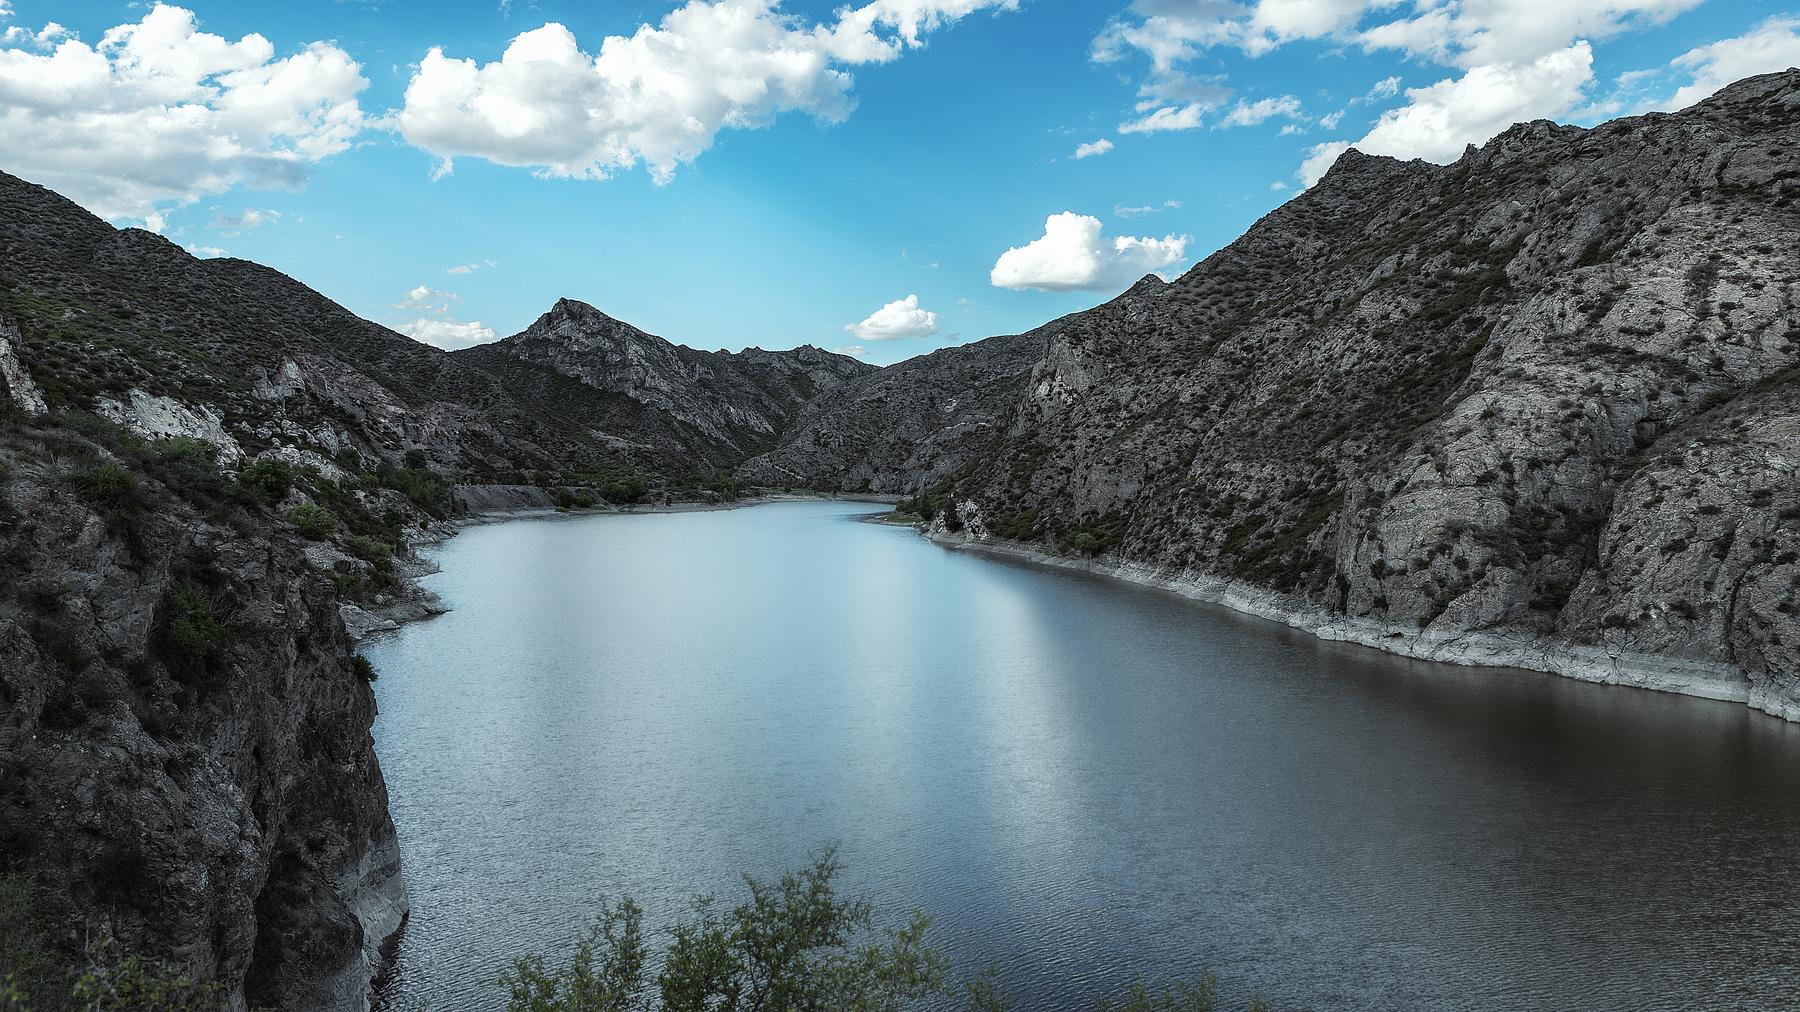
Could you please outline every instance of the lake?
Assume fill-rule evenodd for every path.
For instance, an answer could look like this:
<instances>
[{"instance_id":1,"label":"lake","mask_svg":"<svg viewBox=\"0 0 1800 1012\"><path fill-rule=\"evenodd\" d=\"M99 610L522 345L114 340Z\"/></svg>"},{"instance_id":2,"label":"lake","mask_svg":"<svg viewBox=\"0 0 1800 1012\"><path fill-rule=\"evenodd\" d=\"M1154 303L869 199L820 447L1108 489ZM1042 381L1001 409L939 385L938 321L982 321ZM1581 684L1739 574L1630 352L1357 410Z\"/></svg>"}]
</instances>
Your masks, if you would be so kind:
<instances>
[{"instance_id":1,"label":"lake","mask_svg":"<svg viewBox=\"0 0 1800 1012\"><path fill-rule=\"evenodd\" d=\"M914 906L936 915L932 936L964 974L996 964L1023 1009L1083 1009L1139 976L1169 982L1212 968L1232 1008L1259 991L1280 1009L1776 1008L1800 998L1800 728L1733 705L1505 670L1463 668L1396 658L1111 580L949 552L907 530L858 521L879 506L809 501L714 512L531 519L471 528L433 552L443 571L424 582L455 610L369 643L381 713L373 731L390 790L414 906L381 1008L447 1011L501 1006L493 980L518 952L565 950L601 895L632 894L662 926L701 891L735 902L740 872L773 878L835 840L847 864L844 891L871 899L896 927Z\"/></svg>"}]
</instances>

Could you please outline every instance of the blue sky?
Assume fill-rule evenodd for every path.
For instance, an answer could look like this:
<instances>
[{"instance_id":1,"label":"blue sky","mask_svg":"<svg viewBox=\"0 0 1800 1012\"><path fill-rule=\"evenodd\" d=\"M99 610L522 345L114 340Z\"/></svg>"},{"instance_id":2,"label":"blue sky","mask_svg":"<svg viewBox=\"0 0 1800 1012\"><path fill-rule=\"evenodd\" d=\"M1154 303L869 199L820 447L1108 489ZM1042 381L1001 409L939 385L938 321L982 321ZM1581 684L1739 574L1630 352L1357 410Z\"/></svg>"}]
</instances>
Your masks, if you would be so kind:
<instances>
[{"instance_id":1,"label":"blue sky","mask_svg":"<svg viewBox=\"0 0 1800 1012\"><path fill-rule=\"evenodd\" d=\"M1582 122L1691 102L1737 76L1800 64L1800 17L1767 0L1259 0L1243 6L1218 0L876 0L864 7L743 0L688 3L375 0L270 4L193 0L176 9L120 2L0 0L0 167L58 189L119 224L150 224L199 254L247 257L285 271L363 315L447 347L518 331L560 296L578 298L668 339L703 348L820 344L885 364L945 345L1028 328L1111 297L1149 269L1171 276L1226 243L1309 181L1344 147L1444 161L1518 118Z\"/></svg>"}]
</instances>

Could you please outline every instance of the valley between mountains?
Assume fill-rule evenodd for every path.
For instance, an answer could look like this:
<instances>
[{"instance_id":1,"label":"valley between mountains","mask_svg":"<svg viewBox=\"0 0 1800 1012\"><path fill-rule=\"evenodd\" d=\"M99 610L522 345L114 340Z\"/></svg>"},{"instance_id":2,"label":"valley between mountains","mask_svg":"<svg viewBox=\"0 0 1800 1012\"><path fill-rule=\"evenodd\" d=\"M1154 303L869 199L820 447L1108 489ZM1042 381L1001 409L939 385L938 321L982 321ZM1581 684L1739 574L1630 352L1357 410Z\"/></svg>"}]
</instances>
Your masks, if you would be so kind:
<instances>
[{"instance_id":1,"label":"valley between mountains","mask_svg":"<svg viewBox=\"0 0 1800 1012\"><path fill-rule=\"evenodd\" d=\"M1686 110L1582 127L1520 123L1447 166L1346 153L1322 180L1173 282L1148 276L1112 301L1041 326L877 368L821 350L706 352L677 345L567 298L512 338L447 354L360 318L290 278L244 260L198 260L157 234L113 227L45 188L0 173L0 853L0 871L30 871L128 951L151 951L224 982L238 1006L361 1007L408 903L384 784L369 732L375 704L351 634L429 611L412 547L444 535L470 510L731 502L762 489L889 495L936 541L1123 576L1401 654L1537 670L1724 699L1800 721L1800 70L1747 79Z\"/></svg>"}]
</instances>

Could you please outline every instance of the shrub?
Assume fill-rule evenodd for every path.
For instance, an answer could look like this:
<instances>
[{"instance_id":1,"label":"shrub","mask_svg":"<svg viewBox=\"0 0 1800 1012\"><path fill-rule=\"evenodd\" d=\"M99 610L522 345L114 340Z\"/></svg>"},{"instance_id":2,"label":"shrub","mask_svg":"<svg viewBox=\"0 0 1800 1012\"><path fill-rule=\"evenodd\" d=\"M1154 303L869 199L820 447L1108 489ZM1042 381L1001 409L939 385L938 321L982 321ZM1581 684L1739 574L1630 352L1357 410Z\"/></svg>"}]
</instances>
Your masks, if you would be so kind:
<instances>
[{"instance_id":1,"label":"shrub","mask_svg":"<svg viewBox=\"0 0 1800 1012\"><path fill-rule=\"evenodd\" d=\"M0 875L0 1009L24 1008L34 998L67 993L70 983L71 954L64 951L71 917L65 899L24 874Z\"/></svg>"},{"instance_id":2,"label":"shrub","mask_svg":"<svg viewBox=\"0 0 1800 1012\"><path fill-rule=\"evenodd\" d=\"M452 496L449 484L440 476L433 472L420 468L408 468L396 469L389 468L382 471L379 477L383 486L399 491L424 512L439 519L450 516L453 506Z\"/></svg>"},{"instance_id":3,"label":"shrub","mask_svg":"<svg viewBox=\"0 0 1800 1012\"><path fill-rule=\"evenodd\" d=\"M144 506L141 487L137 476L117 464L102 462L72 474L72 485L82 499L101 512L116 517L132 515Z\"/></svg>"},{"instance_id":4,"label":"shrub","mask_svg":"<svg viewBox=\"0 0 1800 1012\"><path fill-rule=\"evenodd\" d=\"M211 593L190 584L177 584L170 587L164 599L165 619L165 638L169 647L179 656L192 661L204 662L221 656L233 638L232 630L219 614L223 609Z\"/></svg>"},{"instance_id":5,"label":"shrub","mask_svg":"<svg viewBox=\"0 0 1800 1012\"><path fill-rule=\"evenodd\" d=\"M236 484L252 498L269 505L279 503L293 487L295 480L295 469L285 461L274 458L264 458L252 462L239 473Z\"/></svg>"},{"instance_id":6,"label":"shrub","mask_svg":"<svg viewBox=\"0 0 1800 1012\"><path fill-rule=\"evenodd\" d=\"M366 656L358 654L352 656L350 664L353 672L368 682L375 682L379 676L371 661Z\"/></svg>"},{"instance_id":7,"label":"shrub","mask_svg":"<svg viewBox=\"0 0 1800 1012\"><path fill-rule=\"evenodd\" d=\"M340 521L336 513L312 503L308 502L299 504L288 515L298 533L310 540L322 540L337 532L340 527Z\"/></svg>"},{"instance_id":8,"label":"shrub","mask_svg":"<svg viewBox=\"0 0 1800 1012\"><path fill-rule=\"evenodd\" d=\"M108 960L108 948L103 944L89 951L88 960L91 966L74 984L70 994L73 1007L108 1012L213 1012L220 1007L223 990L216 982L196 979L169 963L136 955L114 962Z\"/></svg>"},{"instance_id":9,"label":"shrub","mask_svg":"<svg viewBox=\"0 0 1800 1012\"><path fill-rule=\"evenodd\" d=\"M691 916L671 929L672 942L653 983L647 975L652 960L643 936L643 910L628 897L615 904L602 901L597 919L577 941L568 968L552 972L538 954L520 956L495 984L508 992L507 1012L698 1012L709 1009L855 1009L864 1012L898 1012L909 1008L944 1007L941 999L959 991L969 1012L1008 1012L1013 1006L993 968L953 989L944 958L924 940L932 918L916 911L906 926L875 933L873 908L866 902L839 899L833 883L843 866L829 848L809 867L772 883L745 876L749 899L727 912L718 911L709 897L695 900ZM1102 1002L1099 1008L1113 1012L1212 1012L1216 1007L1216 977L1206 972L1197 984L1184 983L1158 995L1141 982L1132 986L1121 1003ZM1252 1012L1267 1012L1268 1006L1258 997L1250 1006Z\"/></svg>"}]
</instances>

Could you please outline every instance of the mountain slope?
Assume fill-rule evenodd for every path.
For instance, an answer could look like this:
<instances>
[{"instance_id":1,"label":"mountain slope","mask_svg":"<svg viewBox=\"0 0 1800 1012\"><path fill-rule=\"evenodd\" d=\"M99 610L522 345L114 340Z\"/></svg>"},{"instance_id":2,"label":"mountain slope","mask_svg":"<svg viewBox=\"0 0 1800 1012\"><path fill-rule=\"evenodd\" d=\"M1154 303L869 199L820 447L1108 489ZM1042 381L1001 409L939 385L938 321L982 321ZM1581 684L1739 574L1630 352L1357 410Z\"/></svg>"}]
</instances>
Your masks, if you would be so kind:
<instances>
[{"instance_id":1,"label":"mountain slope","mask_svg":"<svg viewBox=\"0 0 1800 1012\"><path fill-rule=\"evenodd\" d=\"M1002 421L1025 390L1034 364L1041 358L1057 323L1025 334L993 338L972 345L942 349L846 382L821 394L793 419L777 446L741 464L738 474L752 483L893 493L931 483L953 472L992 442Z\"/></svg>"},{"instance_id":2,"label":"mountain slope","mask_svg":"<svg viewBox=\"0 0 1800 1012\"><path fill-rule=\"evenodd\" d=\"M204 408L247 446L295 445L328 457L347 450L387 461L415 448L444 469L476 481L537 469L629 467L633 461L576 426L523 409L493 377L455 361L449 355L359 318L281 273L242 260L198 260L158 235L134 229L118 230L52 192L0 172L0 314L19 331L17 354L55 408L95 409L135 424L140 414L175 410L163 397L192 412Z\"/></svg>"},{"instance_id":3,"label":"mountain slope","mask_svg":"<svg viewBox=\"0 0 1800 1012\"><path fill-rule=\"evenodd\" d=\"M804 404L843 381L874 372L874 367L809 346L786 351L705 352L677 345L616 320L586 304L564 298L523 332L503 340L457 352L454 357L498 377L521 401L544 413L574 419L606 435L659 454L670 469L728 471L745 458L773 444L790 419Z\"/></svg>"},{"instance_id":4,"label":"mountain slope","mask_svg":"<svg viewBox=\"0 0 1800 1012\"><path fill-rule=\"evenodd\" d=\"M1694 108L1582 129L1540 122L1517 125L1447 167L1347 153L1321 182L1167 287L1147 287L1046 328L1047 346L1023 385L1009 372L996 393L1010 397L998 436L943 482L880 451L830 465L839 473L960 503L958 537L1025 543L1061 557L1182 585L1342 637L1419 655L1529 666L1735 699L1800 719L1800 522L1794 364L1800 360L1800 277L1789 252L1800 247L1800 71L1746 80ZM968 357L1007 358L1013 338L968 347ZM840 399L903 376L894 370L843 388ZM914 438L944 439L947 425Z\"/></svg>"}]
</instances>

